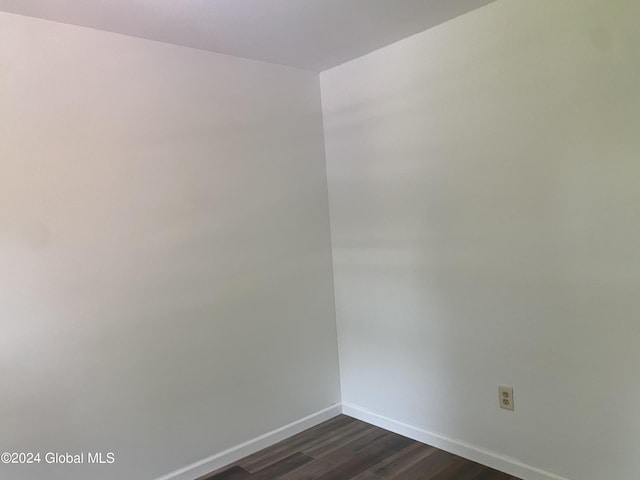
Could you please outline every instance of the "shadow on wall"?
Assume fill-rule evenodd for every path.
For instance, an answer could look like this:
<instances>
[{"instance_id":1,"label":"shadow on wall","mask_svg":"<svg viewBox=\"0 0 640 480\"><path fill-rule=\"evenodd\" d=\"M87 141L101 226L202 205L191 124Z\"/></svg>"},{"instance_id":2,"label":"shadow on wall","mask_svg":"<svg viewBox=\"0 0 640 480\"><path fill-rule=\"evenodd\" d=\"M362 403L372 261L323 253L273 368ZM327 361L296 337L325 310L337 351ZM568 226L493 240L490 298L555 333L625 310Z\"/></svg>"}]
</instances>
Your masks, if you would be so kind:
<instances>
[{"instance_id":1,"label":"shadow on wall","mask_svg":"<svg viewBox=\"0 0 640 480\"><path fill-rule=\"evenodd\" d=\"M526 463L570 478L595 479L638 471L633 451L640 446L638 405L640 390L632 384L637 351L640 269L637 251L640 164L636 160L640 142L632 127L640 121L640 104L633 85L640 71L626 43L638 37L624 13L595 2L530 6L524 2L500 2L320 75L322 82L343 399L390 418L519 459ZM498 409L497 385L514 386L516 411L511 413Z\"/></svg>"}]
</instances>

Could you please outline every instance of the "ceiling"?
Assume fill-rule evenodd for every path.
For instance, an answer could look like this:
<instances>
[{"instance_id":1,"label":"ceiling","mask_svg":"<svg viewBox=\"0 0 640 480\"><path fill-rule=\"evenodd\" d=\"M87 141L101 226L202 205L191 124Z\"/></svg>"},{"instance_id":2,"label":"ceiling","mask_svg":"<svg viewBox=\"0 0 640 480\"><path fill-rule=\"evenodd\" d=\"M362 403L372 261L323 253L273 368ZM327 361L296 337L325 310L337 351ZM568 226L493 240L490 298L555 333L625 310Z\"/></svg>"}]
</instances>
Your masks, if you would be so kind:
<instances>
[{"instance_id":1,"label":"ceiling","mask_svg":"<svg viewBox=\"0 0 640 480\"><path fill-rule=\"evenodd\" d=\"M243 57L319 71L332 67L392 43L489 3L494 0L0 0L0 10L149 39Z\"/></svg>"}]
</instances>

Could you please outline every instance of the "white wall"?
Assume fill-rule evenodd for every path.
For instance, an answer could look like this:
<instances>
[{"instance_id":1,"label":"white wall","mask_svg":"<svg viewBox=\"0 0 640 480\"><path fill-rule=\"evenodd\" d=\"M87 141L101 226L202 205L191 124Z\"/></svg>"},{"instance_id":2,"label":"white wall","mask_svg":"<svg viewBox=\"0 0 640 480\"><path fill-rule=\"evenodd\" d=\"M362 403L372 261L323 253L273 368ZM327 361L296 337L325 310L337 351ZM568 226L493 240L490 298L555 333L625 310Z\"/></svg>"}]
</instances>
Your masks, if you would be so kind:
<instances>
[{"instance_id":1,"label":"white wall","mask_svg":"<svg viewBox=\"0 0 640 480\"><path fill-rule=\"evenodd\" d=\"M640 471L640 386L637 380L640 361L640 249L640 54L640 3L627 1L567 0L503 0L321 74L326 143L343 400L391 419L523 461L527 464L575 480L636 480ZM515 387L515 413L498 409L497 384Z\"/></svg>"},{"instance_id":2,"label":"white wall","mask_svg":"<svg viewBox=\"0 0 640 480\"><path fill-rule=\"evenodd\" d=\"M0 451L114 451L117 463L108 467L0 466L0 477L12 480L43 478L58 480L152 479L339 402L339 391L319 82L317 74L8 14L0 16Z\"/></svg>"}]
</instances>

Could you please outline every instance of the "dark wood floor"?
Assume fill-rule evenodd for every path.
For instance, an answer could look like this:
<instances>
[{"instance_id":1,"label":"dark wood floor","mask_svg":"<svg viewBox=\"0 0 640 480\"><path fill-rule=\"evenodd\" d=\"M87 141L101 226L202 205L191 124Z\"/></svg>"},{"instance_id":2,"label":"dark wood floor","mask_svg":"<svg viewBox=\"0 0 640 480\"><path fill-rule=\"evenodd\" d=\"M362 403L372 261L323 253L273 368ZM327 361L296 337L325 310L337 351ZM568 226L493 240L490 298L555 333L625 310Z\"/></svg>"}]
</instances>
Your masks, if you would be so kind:
<instances>
[{"instance_id":1,"label":"dark wood floor","mask_svg":"<svg viewBox=\"0 0 640 480\"><path fill-rule=\"evenodd\" d=\"M243 459L225 468L207 475L196 480L390 480L519 480L511 476L407 438L346 416L341 415Z\"/></svg>"}]
</instances>

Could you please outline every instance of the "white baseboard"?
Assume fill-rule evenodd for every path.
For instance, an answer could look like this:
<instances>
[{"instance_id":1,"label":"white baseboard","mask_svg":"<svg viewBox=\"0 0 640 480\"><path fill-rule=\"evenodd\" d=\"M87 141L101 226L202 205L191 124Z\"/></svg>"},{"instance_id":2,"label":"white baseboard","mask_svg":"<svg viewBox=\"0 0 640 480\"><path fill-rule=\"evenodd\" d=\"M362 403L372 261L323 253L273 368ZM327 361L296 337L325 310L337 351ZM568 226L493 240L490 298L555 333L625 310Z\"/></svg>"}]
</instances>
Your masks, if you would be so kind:
<instances>
[{"instance_id":1,"label":"white baseboard","mask_svg":"<svg viewBox=\"0 0 640 480\"><path fill-rule=\"evenodd\" d=\"M217 470L238 460L323 422L341 414L342 410L340 403L332 406L286 425L255 438L180 469L161 477L155 480L194 480L210 472Z\"/></svg>"},{"instance_id":2,"label":"white baseboard","mask_svg":"<svg viewBox=\"0 0 640 480\"><path fill-rule=\"evenodd\" d=\"M342 407L342 413L365 422L438 448L525 480L569 480L565 478L523 463L515 459L457 440L452 439L381 415L354 404L343 402Z\"/></svg>"},{"instance_id":3,"label":"white baseboard","mask_svg":"<svg viewBox=\"0 0 640 480\"><path fill-rule=\"evenodd\" d=\"M161 477L155 480L193 480L225 466L334 417L341 413L443 450L504 472L524 480L568 480L568 479L523 463L518 460L457 440L395 420L348 402L337 404L226 450Z\"/></svg>"}]
</instances>

